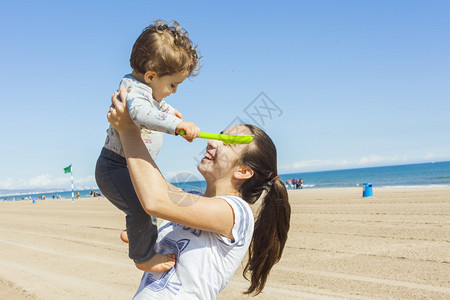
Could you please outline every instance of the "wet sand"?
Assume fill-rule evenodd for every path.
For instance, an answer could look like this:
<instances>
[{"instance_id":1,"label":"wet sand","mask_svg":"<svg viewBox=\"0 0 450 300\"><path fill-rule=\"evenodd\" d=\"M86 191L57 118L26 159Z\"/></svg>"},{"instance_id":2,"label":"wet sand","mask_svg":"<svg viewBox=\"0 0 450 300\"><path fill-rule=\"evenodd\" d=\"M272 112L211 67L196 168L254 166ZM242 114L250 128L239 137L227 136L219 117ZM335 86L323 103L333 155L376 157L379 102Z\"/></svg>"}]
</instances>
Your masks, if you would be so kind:
<instances>
[{"instance_id":1,"label":"wet sand","mask_svg":"<svg viewBox=\"0 0 450 300\"><path fill-rule=\"evenodd\" d=\"M264 292L253 299L450 299L450 188L423 189L415 188L374 188L374 197L362 198L362 188L343 188L339 189L303 189L289 192L292 208L291 230L282 260L273 268ZM91 199L38 201L35 205L28 201L0 202L0 299L131 299L138 286L142 272L136 269L127 256L127 245L120 242L119 235L125 224L123 213L114 208L106 199L92 198ZM242 293L248 286L240 268L217 299L247 299Z\"/></svg>"}]
</instances>

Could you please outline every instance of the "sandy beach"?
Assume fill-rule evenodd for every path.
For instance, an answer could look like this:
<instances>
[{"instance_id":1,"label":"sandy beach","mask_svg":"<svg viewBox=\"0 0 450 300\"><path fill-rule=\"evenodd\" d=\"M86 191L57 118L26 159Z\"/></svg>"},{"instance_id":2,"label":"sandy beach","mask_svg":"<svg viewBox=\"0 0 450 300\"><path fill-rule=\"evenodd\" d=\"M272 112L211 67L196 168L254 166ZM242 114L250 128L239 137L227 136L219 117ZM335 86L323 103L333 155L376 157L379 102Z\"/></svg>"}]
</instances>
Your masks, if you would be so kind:
<instances>
[{"instance_id":1,"label":"sandy beach","mask_svg":"<svg viewBox=\"0 0 450 300\"><path fill-rule=\"evenodd\" d=\"M362 188L322 189L309 189L289 191L292 208L291 230L282 260L273 268L264 292L253 299L450 299L450 188L375 188L373 197L362 198ZM127 255L127 245L120 241L119 235L125 224L123 213L114 208L106 199L90 198L90 199L38 201L35 205L30 201L0 202L0 299L131 299L139 284L142 272L136 269ZM248 299L242 293L248 285L240 268L217 299Z\"/></svg>"}]
</instances>

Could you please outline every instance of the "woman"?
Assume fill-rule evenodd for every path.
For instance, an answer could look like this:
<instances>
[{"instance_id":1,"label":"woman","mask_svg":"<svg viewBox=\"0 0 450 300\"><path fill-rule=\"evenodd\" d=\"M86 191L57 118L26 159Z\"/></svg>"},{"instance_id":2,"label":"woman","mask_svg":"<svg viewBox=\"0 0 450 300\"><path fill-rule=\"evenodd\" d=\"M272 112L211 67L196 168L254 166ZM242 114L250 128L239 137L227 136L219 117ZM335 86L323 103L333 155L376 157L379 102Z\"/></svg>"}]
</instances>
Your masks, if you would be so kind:
<instances>
[{"instance_id":1,"label":"woman","mask_svg":"<svg viewBox=\"0 0 450 300\"><path fill-rule=\"evenodd\" d=\"M108 116L109 123L119 132L133 185L144 209L148 214L168 220L162 223L159 229L157 252L166 254L169 262L171 253L176 255L175 267L161 273L144 273L141 283L134 299L215 299L239 266L248 248L249 258L244 271L244 277L250 276L251 284L245 294L259 294L265 286L269 272L273 266L281 257L289 230L290 210L286 188L277 175L276 158L276 149L271 139L260 129L251 125L234 126L225 130L224 134L254 135L253 141L247 145L225 145L221 142L209 140L205 155L198 167L199 172L204 176L207 186L204 196L171 191L142 142L139 129L130 118L125 104L119 99L126 99L126 91L121 89L120 96L116 93L112 96L112 103ZM249 205L261 199L262 203L255 223Z\"/></svg>"}]
</instances>

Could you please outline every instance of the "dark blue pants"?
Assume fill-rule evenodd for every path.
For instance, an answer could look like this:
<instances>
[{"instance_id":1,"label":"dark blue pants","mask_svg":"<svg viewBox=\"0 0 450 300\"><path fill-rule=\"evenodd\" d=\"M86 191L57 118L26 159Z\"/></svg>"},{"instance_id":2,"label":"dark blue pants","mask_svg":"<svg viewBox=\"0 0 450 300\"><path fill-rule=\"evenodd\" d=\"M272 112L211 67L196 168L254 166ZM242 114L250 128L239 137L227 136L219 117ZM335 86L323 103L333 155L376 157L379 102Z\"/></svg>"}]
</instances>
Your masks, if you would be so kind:
<instances>
[{"instance_id":1,"label":"dark blue pants","mask_svg":"<svg viewBox=\"0 0 450 300\"><path fill-rule=\"evenodd\" d=\"M105 148L103 148L97 161L95 175L97 184L103 195L114 205L126 214L126 226L129 242L129 257L139 264L143 263L151 259L155 254L154 247L157 237L157 226L152 223L152 217L145 212L141 205L133 187L125 158Z\"/></svg>"}]
</instances>

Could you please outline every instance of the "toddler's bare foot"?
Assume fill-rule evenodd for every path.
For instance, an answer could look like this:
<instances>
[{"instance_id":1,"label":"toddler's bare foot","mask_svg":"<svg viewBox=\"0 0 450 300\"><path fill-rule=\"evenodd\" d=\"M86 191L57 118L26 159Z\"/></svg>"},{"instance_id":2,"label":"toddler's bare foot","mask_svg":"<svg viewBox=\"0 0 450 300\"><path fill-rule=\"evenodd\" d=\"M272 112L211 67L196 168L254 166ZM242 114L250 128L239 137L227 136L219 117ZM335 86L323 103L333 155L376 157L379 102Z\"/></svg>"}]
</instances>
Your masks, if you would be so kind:
<instances>
[{"instance_id":1,"label":"toddler's bare foot","mask_svg":"<svg viewBox=\"0 0 450 300\"><path fill-rule=\"evenodd\" d=\"M170 270L175 264L176 256L173 254L169 254L165 255L160 253L156 253L150 260L144 263L140 264L136 264L136 267L140 270L148 272L165 272L163 271Z\"/></svg>"},{"instance_id":2,"label":"toddler's bare foot","mask_svg":"<svg viewBox=\"0 0 450 300\"><path fill-rule=\"evenodd\" d=\"M126 243L129 243L127 232L126 230L123 230L120 235L121 240Z\"/></svg>"}]
</instances>

